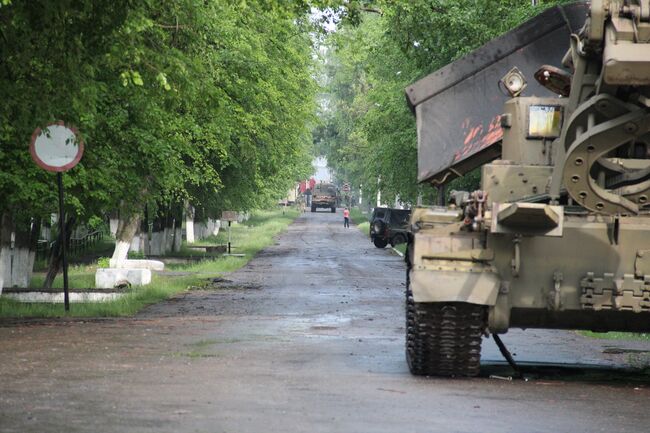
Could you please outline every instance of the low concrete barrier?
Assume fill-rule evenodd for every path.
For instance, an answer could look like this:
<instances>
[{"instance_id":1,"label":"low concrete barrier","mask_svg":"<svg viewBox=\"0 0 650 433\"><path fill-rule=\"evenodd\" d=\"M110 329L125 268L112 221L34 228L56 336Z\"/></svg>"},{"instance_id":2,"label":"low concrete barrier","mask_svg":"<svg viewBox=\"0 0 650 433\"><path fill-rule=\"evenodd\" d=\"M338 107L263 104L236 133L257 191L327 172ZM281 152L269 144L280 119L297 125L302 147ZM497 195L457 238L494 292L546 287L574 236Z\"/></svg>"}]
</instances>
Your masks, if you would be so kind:
<instances>
[{"instance_id":1,"label":"low concrete barrier","mask_svg":"<svg viewBox=\"0 0 650 433\"><path fill-rule=\"evenodd\" d=\"M105 289L112 289L119 285L126 283L130 284L132 286L143 286L149 284L151 281L151 270L147 269L135 269L113 268L101 268L96 270L95 283L96 288Z\"/></svg>"},{"instance_id":2,"label":"low concrete barrier","mask_svg":"<svg viewBox=\"0 0 650 433\"><path fill-rule=\"evenodd\" d=\"M128 259L123 261L119 264L119 268L126 269L147 269L157 271L164 271L165 264L161 261L155 260L150 260Z\"/></svg>"}]
</instances>

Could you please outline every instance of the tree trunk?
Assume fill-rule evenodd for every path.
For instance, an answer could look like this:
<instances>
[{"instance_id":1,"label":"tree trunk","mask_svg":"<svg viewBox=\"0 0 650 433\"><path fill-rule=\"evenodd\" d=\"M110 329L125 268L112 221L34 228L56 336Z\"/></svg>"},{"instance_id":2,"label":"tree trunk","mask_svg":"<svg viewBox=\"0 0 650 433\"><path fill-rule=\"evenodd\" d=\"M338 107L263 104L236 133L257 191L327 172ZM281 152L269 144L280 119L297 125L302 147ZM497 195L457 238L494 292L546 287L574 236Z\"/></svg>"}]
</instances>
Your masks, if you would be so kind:
<instances>
[{"instance_id":1,"label":"tree trunk","mask_svg":"<svg viewBox=\"0 0 650 433\"><path fill-rule=\"evenodd\" d=\"M174 219L173 223L172 246L172 252L177 253L181 251L182 243L182 227L184 212L184 208L183 204L177 202L173 207L173 211Z\"/></svg>"},{"instance_id":2,"label":"tree trunk","mask_svg":"<svg viewBox=\"0 0 650 433\"><path fill-rule=\"evenodd\" d=\"M12 221L11 215L7 212L3 212L0 216L0 294L5 282L5 272L10 275L10 255L11 243ZM7 285L10 285L10 278L6 278Z\"/></svg>"},{"instance_id":3,"label":"tree trunk","mask_svg":"<svg viewBox=\"0 0 650 433\"><path fill-rule=\"evenodd\" d=\"M11 272L12 277L11 285L24 288L29 287L31 280L36 253L37 243L40 232L40 219L27 218L20 221L15 222L14 227L15 239L13 253L13 260Z\"/></svg>"},{"instance_id":4,"label":"tree trunk","mask_svg":"<svg viewBox=\"0 0 650 433\"><path fill-rule=\"evenodd\" d=\"M109 217L109 229L112 236L116 236L117 230L118 230L119 220L119 212L116 210L114 210L110 212Z\"/></svg>"},{"instance_id":5,"label":"tree trunk","mask_svg":"<svg viewBox=\"0 0 650 433\"><path fill-rule=\"evenodd\" d=\"M150 244L150 251L152 256L163 256L165 253L165 219L160 210L159 210L158 214L153 218L152 223L152 230Z\"/></svg>"},{"instance_id":6,"label":"tree trunk","mask_svg":"<svg viewBox=\"0 0 650 433\"><path fill-rule=\"evenodd\" d=\"M62 269L62 253L60 231L59 229L59 233L50 254L48 270L43 286L43 288L47 289L51 288L55 278ZM73 230L73 227L76 222L76 216L70 216L66 222L66 228L65 239L66 245L69 245Z\"/></svg>"},{"instance_id":7,"label":"tree trunk","mask_svg":"<svg viewBox=\"0 0 650 433\"><path fill-rule=\"evenodd\" d=\"M120 212L121 217L120 218L116 235L116 243L114 252L109 264L113 268L119 268L126 259L132 241L139 226L141 217L139 212L128 214L124 212Z\"/></svg>"},{"instance_id":8,"label":"tree trunk","mask_svg":"<svg viewBox=\"0 0 650 433\"><path fill-rule=\"evenodd\" d=\"M185 202L186 218L186 242L191 243L195 242L194 225L194 217L195 211L194 206L190 205L188 201Z\"/></svg>"},{"instance_id":9,"label":"tree trunk","mask_svg":"<svg viewBox=\"0 0 650 433\"><path fill-rule=\"evenodd\" d=\"M164 240L164 255L172 251L173 249L174 223L174 214L173 205L171 204L167 206L165 214Z\"/></svg>"}]
</instances>

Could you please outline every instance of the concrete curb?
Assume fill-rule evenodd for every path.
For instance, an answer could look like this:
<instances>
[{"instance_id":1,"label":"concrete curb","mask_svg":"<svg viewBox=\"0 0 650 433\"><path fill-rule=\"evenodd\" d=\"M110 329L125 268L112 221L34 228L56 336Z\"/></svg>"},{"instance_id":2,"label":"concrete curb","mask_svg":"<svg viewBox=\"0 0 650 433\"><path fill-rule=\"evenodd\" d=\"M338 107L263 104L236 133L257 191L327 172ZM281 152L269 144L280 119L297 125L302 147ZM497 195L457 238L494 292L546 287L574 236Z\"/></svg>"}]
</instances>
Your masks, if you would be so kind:
<instances>
[{"instance_id":1,"label":"concrete curb","mask_svg":"<svg viewBox=\"0 0 650 433\"><path fill-rule=\"evenodd\" d=\"M404 254L399 251L393 247L391 247L392 251L393 251L398 255L401 257L404 257Z\"/></svg>"}]
</instances>

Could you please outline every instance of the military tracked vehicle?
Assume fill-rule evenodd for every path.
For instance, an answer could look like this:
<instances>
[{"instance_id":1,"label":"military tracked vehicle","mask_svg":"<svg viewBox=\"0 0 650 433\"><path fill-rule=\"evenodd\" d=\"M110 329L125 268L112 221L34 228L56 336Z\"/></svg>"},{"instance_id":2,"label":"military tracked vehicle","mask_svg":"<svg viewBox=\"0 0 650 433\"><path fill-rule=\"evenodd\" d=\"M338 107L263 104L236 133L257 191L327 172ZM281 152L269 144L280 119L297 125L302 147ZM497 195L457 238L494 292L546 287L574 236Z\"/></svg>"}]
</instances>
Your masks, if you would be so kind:
<instances>
[{"instance_id":1,"label":"military tracked vehicle","mask_svg":"<svg viewBox=\"0 0 650 433\"><path fill-rule=\"evenodd\" d=\"M416 208L412 214L407 255L406 330L406 359L413 375L472 376L478 374L482 336L503 334L511 327L573 329L600 331L650 331L650 9L648 0L595 0L551 8L530 21L407 88L407 98L417 118L418 146L418 181L440 187L456 177L481 167L481 190L454 193L454 205Z\"/></svg>"}]
</instances>

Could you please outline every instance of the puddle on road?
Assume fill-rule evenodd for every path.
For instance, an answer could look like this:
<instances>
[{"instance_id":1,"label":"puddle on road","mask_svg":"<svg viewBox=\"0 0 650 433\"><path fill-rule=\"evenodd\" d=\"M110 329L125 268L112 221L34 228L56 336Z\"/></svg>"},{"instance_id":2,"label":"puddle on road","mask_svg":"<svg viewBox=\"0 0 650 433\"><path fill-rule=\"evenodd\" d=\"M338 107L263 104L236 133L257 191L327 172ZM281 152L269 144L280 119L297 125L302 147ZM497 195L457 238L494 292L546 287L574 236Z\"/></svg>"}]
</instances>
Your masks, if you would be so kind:
<instances>
[{"instance_id":1,"label":"puddle on road","mask_svg":"<svg viewBox=\"0 0 650 433\"><path fill-rule=\"evenodd\" d=\"M326 314L312 317L306 317L284 318L283 322L287 325L287 329L292 333L310 337L331 337L340 335L340 329L351 323L352 319L348 317L337 315Z\"/></svg>"},{"instance_id":2,"label":"puddle on road","mask_svg":"<svg viewBox=\"0 0 650 433\"><path fill-rule=\"evenodd\" d=\"M650 385L650 368L638 369L607 368L602 366L569 364L548 364L518 363L520 369L526 379L534 381L593 383L612 385ZM513 378L515 373L507 363L481 363L480 377L487 378L491 377L495 380ZM513 381L521 381L514 377Z\"/></svg>"},{"instance_id":3,"label":"puddle on road","mask_svg":"<svg viewBox=\"0 0 650 433\"><path fill-rule=\"evenodd\" d=\"M231 280L219 277L214 278L209 278L205 279L203 283L198 286L194 286L190 287L190 290L257 290L261 290L262 286L255 284L243 284L235 282Z\"/></svg>"}]
</instances>

